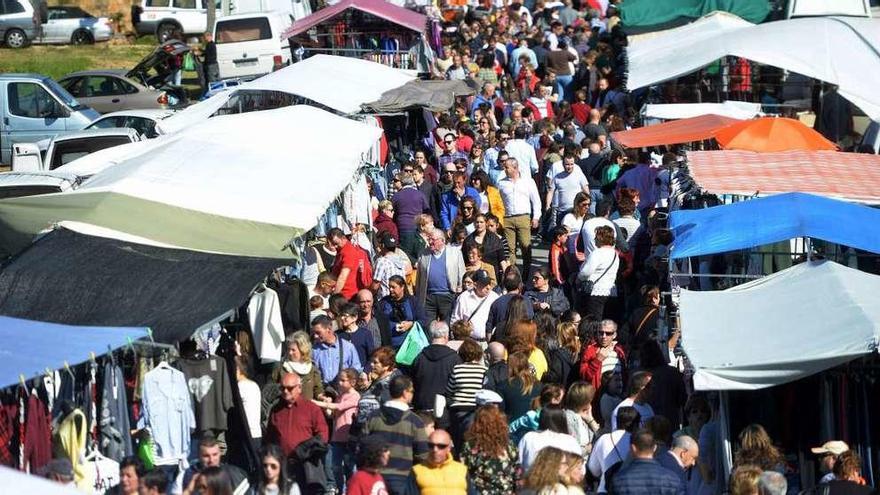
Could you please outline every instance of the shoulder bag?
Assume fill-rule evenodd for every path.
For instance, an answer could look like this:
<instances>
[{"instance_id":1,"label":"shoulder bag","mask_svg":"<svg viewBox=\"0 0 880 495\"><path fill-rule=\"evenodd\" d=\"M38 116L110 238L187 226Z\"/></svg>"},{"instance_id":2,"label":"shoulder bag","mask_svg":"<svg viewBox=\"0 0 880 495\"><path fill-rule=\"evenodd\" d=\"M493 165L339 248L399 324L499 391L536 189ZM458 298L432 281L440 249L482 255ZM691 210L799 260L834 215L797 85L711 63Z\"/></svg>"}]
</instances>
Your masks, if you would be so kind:
<instances>
[{"instance_id":1,"label":"shoulder bag","mask_svg":"<svg viewBox=\"0 0 880 495\"><path fill-rule=\"evenodd\" d=\"M578 281L577 286L579 291L586 295L591 295L594 286L596 282L600 281L608 272L617 260L617 254L615 250L614 259L598 278L594 281L589 280L589 278L582 279L578 278L577 281Z\"/></svg>"}]
</instances>

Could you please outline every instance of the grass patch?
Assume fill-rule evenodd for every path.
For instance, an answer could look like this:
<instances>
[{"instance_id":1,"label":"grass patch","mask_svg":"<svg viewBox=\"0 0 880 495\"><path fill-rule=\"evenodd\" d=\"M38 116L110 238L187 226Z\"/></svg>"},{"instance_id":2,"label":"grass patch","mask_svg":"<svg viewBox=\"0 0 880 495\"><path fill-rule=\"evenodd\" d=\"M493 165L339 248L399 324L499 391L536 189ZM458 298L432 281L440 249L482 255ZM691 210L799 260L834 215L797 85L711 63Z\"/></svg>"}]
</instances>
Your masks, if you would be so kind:
<instances>
[{"instance_id":1,"label":"grass patch","mask_svg":"<svg viewBox=\"0 0 880 495\"><path fill-rule=\"evenodd\" d=\"M64 75L81 70L102 69L130 69L155 48L155 44L141 44L131 45L103 43L98 43L93 45L81 46L63 45L59 46L49 45L39 46L35 45L16 50L4 48L0 49L0 73L17 72L30 72L47 75L56 80Z\"/></svg>"}]
</instances>

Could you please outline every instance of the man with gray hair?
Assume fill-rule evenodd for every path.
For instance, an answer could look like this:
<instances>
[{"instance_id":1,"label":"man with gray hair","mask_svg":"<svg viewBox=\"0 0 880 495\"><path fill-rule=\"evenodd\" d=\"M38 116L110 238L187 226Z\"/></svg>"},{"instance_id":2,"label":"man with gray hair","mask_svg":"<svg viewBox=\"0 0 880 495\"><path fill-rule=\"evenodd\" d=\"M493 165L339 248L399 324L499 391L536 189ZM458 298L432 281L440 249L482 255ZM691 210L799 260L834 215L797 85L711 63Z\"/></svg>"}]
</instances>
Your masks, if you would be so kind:
<instances>
[{"instance_id":1,"label":"man with gray hair","mask_svg":"<svg viewBox=\"0 0 880 495\"><path fill-rule=\"evenodd\" d=\"M462 291L462 282L465 271L465 263L460 249L451 249L446 246L446 236L443 230L435 228L429 235L429 248L422 253L418 260L415 297L417 304L424 308L424 316L427 323L437 320L448 321L456 295Z\"/></svg>"},{"instance_id":2,"label":"man with gray hair","mask_svg":"<svg viewBox=\"0 0 880 495\"><path fill-rule=\"evenodd\" d=\"M783 474L773 471L764 471L760 476L758 482L758 491L759 495L785 495L787 491L787 481Z\"/></svg>"},{"instance_id":3,"label":"man with gray hair","mask_svg":"<svg viewBox=\"0 0 880 495\"><path fill-rule=\"evenodd\" d=\"M458 353L447 346L449 331L449 325L443 321L432 321L429 326L428 332L431 343L420 352L413 363L411 375L416 390L413 400L413 408L417 411L433 411L434 407L435 396L444 393L447 382L454 366L461 363Z\"/></svg>"},{"instance_id":4,"label":"man with gray hair","mask_svg":"<svg viewBox=\"0 0 880 495\"><path fill-rule=\"evenodd\" d=\"M498 387L507 383L509 370L506 360L506 349L502 343L498 341L489 343L486 353L489 361L489 366L487 371L484 376L484 388L490 390L497 391Z\"/></svg>"},{"instance_id":5,"label":"man with gray hair","mask_svg":"<svg viewBox=\"0 0 880 495\"><path fill-rule=\"evenodd\" d=\"M666 451L658 453L656 459L661 466L671 471L681 478L684 484L688 484L688 472L696 463L699 453L699 448L698 444L692 437L685 435L680 435L673 440L672 448Z\"/></svg>"}]
</instances>

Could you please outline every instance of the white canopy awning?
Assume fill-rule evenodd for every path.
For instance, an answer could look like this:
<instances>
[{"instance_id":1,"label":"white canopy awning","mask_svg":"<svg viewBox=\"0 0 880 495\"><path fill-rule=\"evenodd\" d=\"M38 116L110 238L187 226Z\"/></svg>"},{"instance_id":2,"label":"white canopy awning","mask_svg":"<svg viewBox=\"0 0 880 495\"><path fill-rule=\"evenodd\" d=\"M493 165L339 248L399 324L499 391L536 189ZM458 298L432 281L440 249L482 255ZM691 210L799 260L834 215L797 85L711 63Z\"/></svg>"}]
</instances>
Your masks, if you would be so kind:
<instances>
[{"instance_id":1,"label":"white canopy awning","mask_svg":"<svg viewBox=\"0 0 880 495\"><path fill-rule=\"evenodd\" d=\"M165 134L174 132L208 118L224 105L238 91L256 90L279 91L309 99L343 114L359 113L362 104L378 100L384 92L401 86L418 77L414 72L397 69L375 62L355 58L318 54L272 73L215 95L159 122L158 126Z\"/></svg>"},{"instance_id":2,"label":"white canopy awning","mask_svg":"<svg viewBox=\"0 0 880 495\"><path fill-rule=\"evenodd\" d=\"M875 120L880 119L880 101L874 81L880 79L880 19L845 17L814 17L785 20L754 25L730 14L716 12L691 24L666 31L646 39L633 40L627 48L628 66L627 87L634 90L690 73L724 56L732 55L795 72L839 86L839 93Z\"/></svg>"},{"instance_id":3,"label":"white canopy awning","mask_svg":"<svg viewBox=\"0 0 880 495\"><path fill-rule=\"evenodd\" d=\"M760 103L754 103L738 101L726 101L722 103L690 103L668 104L645 104L644 117L648 119L656 119L671 120L684 119L707 115L717 115L742 120L752 119L757 115L763 115Z\"/></svg>"},{"instance_id":4,"label":"white canopy awning","mask_svg":"<svg viewBox=\"0 0 880 495\"><path fill-rule=\"evenodd\" d=\"M682 344L695 369L694 384L697 390L749 390L770 387L805 377L875 351L880 333L880 306L877 302L877 295L880 291L880 277L843 266L830 261L817 261L801 264L761 279L726 290L705 292L682 290L680 300Z\"/></svg>"},{"instance_id":5,"label":"white canopy awning","mask_svg":"<svg viewBox=\"0 0 880 495\"><path fill-rule=\"evenodd\" d=\"M274 110L215 117L160 140L161 146L151 145L128 155L85 182L80 188L65 193L0 200L0 240L8 251L15 252L28 245L35 234L61 221L80 222L186 249L256 257L290 258L292 254L284 248L295 237L312 228L329 205L351 181L362 164L362 158L379 137L380 129L303 104Z\"/></svg>"}]
</instances>

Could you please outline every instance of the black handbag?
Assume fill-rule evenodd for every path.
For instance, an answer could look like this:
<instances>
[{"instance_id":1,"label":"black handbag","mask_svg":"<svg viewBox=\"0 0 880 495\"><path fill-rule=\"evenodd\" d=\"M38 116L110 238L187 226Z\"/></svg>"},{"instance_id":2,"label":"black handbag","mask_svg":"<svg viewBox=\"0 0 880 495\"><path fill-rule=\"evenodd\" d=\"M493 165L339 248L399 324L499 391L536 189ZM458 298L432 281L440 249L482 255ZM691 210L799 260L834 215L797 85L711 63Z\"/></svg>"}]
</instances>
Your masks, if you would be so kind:
<instances>
[{"instance_id":1,"label":"black handbag","mask_svg":"<svg viewBox=\"0 0 880 495\"><path fill-rule=\"evenodd\" d=\"M612 262L595 281L592 281L588 278L582 279L578 277L576 286L579 292L583 293L585 295L591 295L595 283L602 279L608 272L617 260L617 254L615 251L615 256Z\"/></svg>"}]
</instances>

